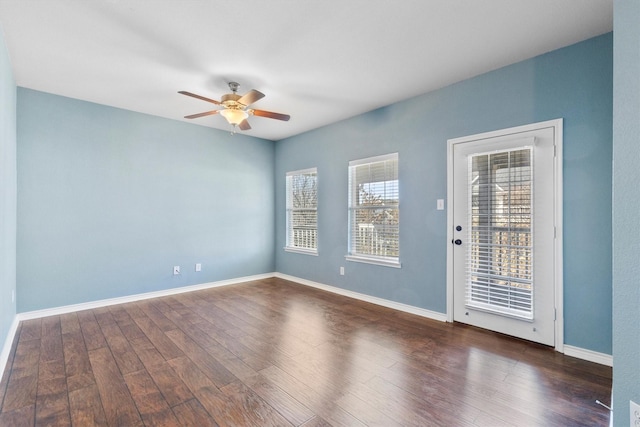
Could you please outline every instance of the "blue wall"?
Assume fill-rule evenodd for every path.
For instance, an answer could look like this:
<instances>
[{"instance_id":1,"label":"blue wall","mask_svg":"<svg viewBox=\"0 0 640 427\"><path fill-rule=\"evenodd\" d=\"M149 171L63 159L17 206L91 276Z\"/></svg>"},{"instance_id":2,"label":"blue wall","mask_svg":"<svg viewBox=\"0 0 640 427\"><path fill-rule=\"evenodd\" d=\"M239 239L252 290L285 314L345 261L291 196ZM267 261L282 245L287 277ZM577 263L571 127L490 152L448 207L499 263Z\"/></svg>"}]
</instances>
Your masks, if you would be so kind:
<instances>
[{"instance_id":1,"label":"blue wall","mask_svg":"<svg viewBox=\"0 0 640 427\"><path fill-rule=\"evenodd\" d=\"M23 312L270 272L274 271L273 142L123 110L19 88L17 113L18 153L18 213L17 254L18 312ZM174 264L183 267L181 276L172 276ZM202 262L202 272L196 273L193 266Z\"/></svg>"},{"instance_id":2,"label":"blue wall","mask_svg":"<svg viewBox=\"0 0 640 427\"><path fill-rule=\"evenodd\" d=\"M18 90L18 312L27 311L275 271L439 312L446 312L446 212L435 210L435 200L446 196L446 139L562 117L565 124L564 142L565 344L612 354L611 268L612 38L611 33L326 127L275 143L182 123L24 89ZM401 190L401 270L346 261L347 201L347 170L348 160L399 151ZM284 252L285 172L316 166L319 171L319 257ZM182 265L183 275L172 276L172 265ZM195 262L203 262L203 273L193 272ZM339 276L339 266L346 266L346 276Z\"/></svg>"},{"instance_id":3,"label":"blue wall","mask_svg":"<svg viewBox=\"0 0 640 427\"><path fill-rule=\"evenodd\" d=\"M0 352L4 344L16 313L16 304L12 300L12 294L16 287L16 182L17 178L16 163L16 86L14 81L10 62L3 35L0 28ZM0 369L4 366L0 359Z\"/></svg>"},{"instance_id":4,"label":"blue wall","mask_svg":"<svg viewBox=\"0 0 640 427\"><path fill-rule=\"evenodd\" d=\"M436 199L446 197L446 143L451 138L564 117L564 240L565 344L608 354L612 353L611 237L612 83L612 34L607 34L381 109L278 142L276 146L276 268L279 272L353 291L444 313L446 308L446 211L436 211ZM400 256L402 268L398 269L344 261L347 250L347 161L398 151L401 200ZM285 234L285 172L309 167L318 167L319 208L319 257L283 252ZM345 266L345 276L339 276L339 266Z\"/></svg>"},{"instance_id":5,"label":"blue wall","mask_svg":"<svg viewBox=\"0 0 640 427\"><path fill-rule=\"evenodd\" d=\"M640 53L640 3L636 0L617 0L614 5L614 73L613 182L614 202L613 234L614 332L613 346L614 366L613 397L615 426L628 426L629 400L640 403L640 325L639 321L640 293L640 228L638 224L638 216L640 212Z\"/></svg>"}]
</instances>

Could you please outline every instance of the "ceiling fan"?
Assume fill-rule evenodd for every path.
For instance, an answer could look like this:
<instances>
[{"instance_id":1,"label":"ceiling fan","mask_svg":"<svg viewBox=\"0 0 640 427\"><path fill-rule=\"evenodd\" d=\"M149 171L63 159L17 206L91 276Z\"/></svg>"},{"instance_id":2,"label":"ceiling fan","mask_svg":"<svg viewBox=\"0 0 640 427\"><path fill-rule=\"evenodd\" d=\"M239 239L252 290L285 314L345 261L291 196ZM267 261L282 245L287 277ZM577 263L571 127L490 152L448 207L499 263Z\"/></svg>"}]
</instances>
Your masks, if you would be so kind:
<instances>
[{"instance_id":1,"label":"ceiling fan","mask_svg":"<svg viewBox=\"0 0 640 427\"><path fill-rule=\"evenodd\" d=\"M264 94L254 89L241 96L236 93L240 85L236 82L229 82L229 88L233 92L222 96L221 101L217 101L209 98L185 91L179 91L178 93L206 101L223 107L222 109L214 110L196 114L185 116L186 119L193 119L211 115L220 114L233 126L235 131L236 126L241 130L248 130L252 127L248 124L247 118L252 115L286 121L290 119L289 115L249 108L249 106L264 97Z\"/></svg>"}]
</instances>

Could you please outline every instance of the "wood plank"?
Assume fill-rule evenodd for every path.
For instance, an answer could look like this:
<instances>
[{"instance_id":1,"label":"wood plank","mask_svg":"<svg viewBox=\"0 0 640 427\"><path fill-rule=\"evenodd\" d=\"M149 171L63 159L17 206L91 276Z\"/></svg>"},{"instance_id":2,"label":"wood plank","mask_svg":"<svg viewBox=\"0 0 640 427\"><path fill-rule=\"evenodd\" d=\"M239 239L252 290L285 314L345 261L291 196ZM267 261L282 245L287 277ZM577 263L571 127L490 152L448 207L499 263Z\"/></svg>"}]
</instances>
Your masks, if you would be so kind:
<instances>
[{"instance_id":1,"label":"wood plank","mask_svg":"<svg viewBox=\"0 0 640 427\"><path fill-rule=\"evenodd\" d=\"M11 372L11 377L37 374L37 368L40 357L41 339L29 339L27 340L20 338L17 344Z\"/></svg>"},{"instance_id":2,"label":"wood plank","mask_svg":"<svg viewBox=\"0 0 640 427\"><path fill-rule=\"evenodd\" d=\"M30 407L35 407L37 392L37 374L33 374L14 378L13 375L10 379L2 409L3 412L9 412L29 406Z\"/></svg>"},{"instance_id":3,"label":"wood plank","mask_svg":"<svg viewBox=\"0 0 640 427\"><path fill-rule=\"evenodd\" d=\"M424 405L425 401L418 396L408 392L383 380L378 377L374 377L364 385L358 385L351 388L351 393L375 407L388 417L399 421L404 425L448 425L471 426L479 411L472 407L467 406L456 398L452 401L445 397L430 396L429 405Z\"/></svg>"},{"instance_id":4,"label":"wood plank","mask_svg":"<svg viewBox=\"0 0 640 427\"><path fill-rule=\"evenodd\" d=\"M36 339L40 339L42 330L42 319L33 319L27 320L22 322L22 329L20 335L20 341L26 341Z\"/></svg>"},{"instance_id":5,"label":"wood plank","mask_svg":"<svg viewBox=\"0 0 640 427\"><path fill-rule=\"evenodd\" d=\"M205 376L191 360L185 357L170 360L169 363L177 374L187 386L205 409L220 426L234 426L247 425L243 416L237 411L232 406L229 399Z\"/></svg>"},{"instance_id":6,"label":"wood plank","mask_svg":"<svg viewBox=\"0 0 640 427\"><path fill-rule=\"evenodd\" d=\"M67 385L61 331L61 324L59 315L42 319L42 333L38 374L38 380L36 402L36 425L59 426L70 426L71 422L69 410Z\"/></svg>"},{"instance_id":7,"label":"wood plank","mask_svg":"<svg viewBox=\"0 0 640 427\"><path fill-rule=\"evenodd\" d=\"M42 332L40 358L40 363L46 362L57 361L63 362L64 355L63 354L63 344L62 340L60 320L59 315L42 319ZM62 363L62 367L64 367L64 363Z\"/></svg>"},{"instance_id":8,"label":"wood plank","mask_svg":"<svg viewBox=\"0 0 640 427\"><path fill-rule=\"evenodd\" d=\"M360 421L369 427L373 426L390 427L396 426L401 427L411 425L425 427L433 426L436 427L440 425L429 420L422 420L418 423L407 423L406 419L398 418L394 418L387 415L376 406L374 402L369 401L369 399L364 400L351 393L347 393L340 398L337 403L347 412L351 414Z\"/></svg>"},{"instance_id":9,"label":"wood plank","mask_svg":"<svg viewBox=\"0 0 640 427\"><path fill-rule=\"evenodd\" d=\"M207 294L203 292L197 296L186 294L175 295L175 297L186 306L203 319L207 321L211 324L210 328L214 328L218 333L235 332L237 329L228 319L223 311L214 306L205 298Z\"/></svg>"},{"instance_id":10,"label":"wood plank","mask_svg":"<svg viewBox=\"0 0 640 427\"><path fill-rule=\"evenodd\" d=\"M147 369L151 377L166 400L168 404L172 407L183 403L194 398L193 394L167 362L160 365L154 365Z\"/></svg>"},{"instance_id":11,"label":"wood plank","mask_svg":"<svg viewBox=\"0 0 640 427\"><path fill-rule=\"evenodd\" d=\"M20 338L18 342L12 368L7 387L7 390L3 404L2 411L10 412L26 406L34 406L36 399L38 375L38 368L40 353L40 338L35 339L31 338L25 339ZM33 335L33 328L28 332Z\"/></svg>"},{"instance_id":12,"label":"wood plank","mask_svg":"<svg viewBox=\"0 0 640 427\"><path fill-rule=\"evenodd\" d=\"M207 347L206 351L224 366L232 374L237 378L243 380L246 378L257 375L257 371L255 370L241 359L230 351L225 347L221 345L217 345L219 346Z\"/></svg>"},{"instance_id":13,"label":"wood plank","mask_svg":"<svg viewBox=\"0 0 640 427\"><path fill-rule=\"evenodd\" d=\"M181 423L182 426L189 427L193 426L204 427L218 427L218 425L212 417L207 412L200 402L195 398L173 407L174 412Z\"/></svg>"},{"instance_id":14,"label":"wood plank","mask_svg":"<svg viewBox=\"0 0 640 427\"><path fill-rule=\"evenodd\" d=\"M205 325L199 323L194 325L194 327L199 329L203 332L214 338L220 345L230 353L234 355L253 370L257 371L272 365L271 354L268 355L257 353L238 342L238 340L223 331L219 331L215 332L210 329L208 323ZM215 351L213 347L207 347L208 351Z\"/></svg>"},{"instance_id":15,"label":"wood plank","mask_svg":"<svg viewBox=\"0 0 640 427\"><path fill-rule=\"evenodd\" d=\"M33 405L27 406L14 410L4 411L0 413L0 425L4 426L19 427L33 427L35 424L35 404Z\"/></svg>"},{"instance_id":16,"label":"wood plank","mask_svg":"<svg viewBox=\"0 0 640 427\"><path fill-rule=\"evenodd\" d=\"M105 338L117 364L120 370L123 375L129 373L138 371L144 368L142 363L128 341L123 334L113 318L111 317L112 322L102 323L99 322L101 330Z\"/></svg>"},{"instance_id":17,"label":"wood plank","mask_svg":"<svg viewBox=\"0 0 640 427\"><path fill-rule=\"evenodd\" d=\"M196 364L187 357L185 355L184 357L173 359L167 362L191 392L195 392L203 388L208 388L217 389L211 380L198 368Z\"/></svg>"},{"instance_id":18,"label":"wood plank","mask_svg":"<svg viewBox=\"0 0 640 427\"><path fill-rule=\"evenodd\" d=\"M258 425L266 427L275 427L294 426L288 421L257 394L247 386L240 382L234 382L223 387L221 390L230 400L232 406L236 412L240 412L245 421L243 425Z\"/></svg>"},{"instance_id":19,"label":"wood plank","mask_svg":"<svg viewBox=\"0 0 640 427\"><path fill-rule=\"evenodd\" d=\"M65 377L50 379L38 382L38 388L36 406L36 425L63 427L64 426L71 426L71 421L69 409L69 402Z\"/></svg>"},{"instance_id":20,"label":"wood plank","mask_svg":"<svg viewBox=\"0 0 640 427\"><path fill-rule=\"evenodd\" d=\"M175 426L179 425L178 421L165 399L146 370L142 370L124 375L125 381L145 425L150 426Z\"/></svg>"},{"instance_id":21,"label":"wood plank","mask_svg":"<svg viewBox=\"0 0 640 427\"><path fill-rule=\"evenodd\" d=\"M38 369L38 382L61 378L64 379L65 375L64 362L64 355L62 345L62 338L60 326L60 319L56 316L43 319L42 324L42 338L40 341L40 357Z\"/></svg>"},{"instance_id":22,"label":"wood plank","mask_svg":"<svg viewBox=\"0 0 640 427\"><path fill-rule=\"evenodd\" d=\"M132 321L131 317L122 304L118 305L112 305L107 307L112 315L114 319L117 323Z\"/></svg>"},{"instance_id":23,"label":"wood plank","mask_svg":"<svg viewBox=\"0 0 640 427\"><path fill-rule=\"evenodd\" d=\"M315 416L313 412L293 397L259 374L257 374L243 379L243 383L247 386L273 408L281 414L289 422L294 425L300 425L311 419Z\"/></svg>"},{"instance_id":24,"label":"wood plank","mask_svg":"<svg viewBox=\"0 0 640 427\"><path fill-rule=\"evenodd\" d=\"M328 390L324 391L319 388L313 387L306 384L275 366L272 366L261 371L260 374L272 383L289 394L293 396L304 405L331 424L337 426L365 426L365 424L339 406L335 400L343 395L336 396ZM327 396L333 396L328 399Z\"/></svg>"},{"instance_id":25,"label":"wood plank","mask_svg":"<svg viewBox=\"0 0 640 427\"><path fill-rule=\"evenodd\" d=\"M136 354L147 370L150 370L153 366L157 365L161 365L167 362L165 359L156 348L152 342L145 336L132 341L131 340L131 345Z\"/></svg>"},{"instance_id":26,"label":"wood plank","mask_svg":"<svg viewBox=\"0 0 640 427\"><path fill-rule=\"evenodd\" d=\"M194 323L203 319L199 315L189 307L182 302L175 294L164 299L159 299L155 301L160 302L165 302L166 307L170 309L172 313L173 312L178 314L181 318L183 322L190 323Z\"/></svg>"},{"instance_id":27,"label":"wood plank","mask_svg":"<svg viewBox=\"0 0 640 427\"><path fill-rule=\"evenodd\" d=\"M90 361L81 330L78 327L78 330L71 330L72 332L62 334L64 361L68 388L70 392L78 389L82 389L95 383Z\"/></svg>"},{"instance_id":28,"label":"wood plank","mask_svg":"<svg viewBox=\"0 0 640 427\"><path fill-rule=\"evenodd\" d=\"M138 326L134 321L126 310L121 306L111 306L110 310L113 316L121 330L124 336L130 341L142 338L146 336L142 330Z\"/></svg>"},{"instance_id":29,"label":"wood plank","mask_svg":"<svg viewBox=\"0 0 640 427\"><path fill-rule=\"evenodd\" d=\"M152 320L147 317L137 317L133 319L135 322L145 334L151 343L152 342L158 352L163 356L165 360L170 360L179 357L184 356L184 354L164 333Z\"/></svg>"},{"instance_id":30,"label":"wood plank","mask_svg":"<svg viewBox=\"0 0 640 427\"><path fill-rule=\"evenodd\" d=\"M109 307L100 307L92 310L96 319L96 320L101 327L109 325L115 324L115 320L111 312Z\"/></svg>"},{"instance_id":31,"label":"wood plank","mask_svg":"<svg viewBox=\"0 0 640 427\"><path fill-rule=\"evenodd\" d=\"M68 396L69 400L70 412L73 426L107 426L107 420L102 406L102 402L96 385L93 384L81 389L70 390Z\"/></svg>"},{"instance_id":32,"label":"wood plank","mask_svg":"<svg viewBox=\"0 0 640 427\"><path fill-rule=\"evenodd\" d=\"M148 300L137 302L137 306L143 311L145 315L155 323L163 332L170 331L178 328L176 324L169 319L159 310L154 306L152 301Z\"/></svg>"},{"instance_id":33,"label":"wood plank","mask_svg":"<svg viewBox=\"0 0 640 427\"><path fill-rule=\"evenodd\" d=\"M76 312L71 313L67 313L60 316L61 326L61 334L70 333L76 333L81 331L79 322L78 317Z\"/></svg>"},{"instance_id":34,"label":"wood plank","mask_svg":"<svg viewBox=\"0 0 640 427\"><path fill-rule=\"evenodd\" d=\"M98 349L89 351L89 357L106 418L109 425L120 426L142 426L143 424L135 404L113 357L108 348L103 347Z\"/></svg>"},{"instance_id":35,"label":"wood plank","mask_svg":"<svg viewBox=\"0 0 640 427\"><path fill-rule=\"evenodd\" d=\"M330 393L337 399L354 385L367 380L373 377L375 373L360 369L352 371L348 362L341 359L336 359L328 360L324 363L317 359L311 360L297 359L277 359L274 365L293 377L298 379L307 385L315 388L322 393ZM362 378L352 378L356 375L360 375Z\"/></svg>"},{"instance_id":36,"label":"wood plank","mask_svg":"<svg viewBox=\"0 0 640 427\"><path fill-rule=\"evenodd\" d=\"M126 303L121 305L120 307L122 307L132 319L145 318L147 317L145 313L138 307L137 302L129 302L131 303Z\"/></svg>"},{"instance_id":37,"label":"wood plank","mask_svg":"<svg viewBox=\"0 0 640 427\"><path fill-rule=\"evenodd\" d=\"M328 422L317 416L301 425L300 427L332 427L332 425L328 423Z\"/></svg>"},{"instance_id":38,"label":"wood plank","mask_svg":"<svg viewBox=\"0 0 640 427\"><path fill-rule=\"evenodd\" d=\"M188 358L192 360L205 375L218 387L226 385L238 379L220 363L195 342L180 330L177 329L166 332L167 336L183 351Z\"/></svg>"},{"instance_id":39,"label":"wood plank","mask_svg":"<svg viewBox=\"0 0 640 427\"><path fill-rule=\"evenodd\" d=\"M219 347L222 345L217 341L215 333L211 333L208 329L210 323L202 319L194 323L190 323L180 328L182 332L183 332L192 339L200 346L206 349L213 347Z\"/></svg>"},{"instance_id":40,"label":"wood plank","mask_svg":"<svg viewBox=\"0 0 640 427\"><path fill-rule=\"evenodd\" d=\"M256 319L252 319L251 316L245 316L244 313L235 310L230 307L230 301L213 300L204 307L215 312L216 311L218 318L223 318L232 326L225 332L243 335L247 335L258 338L268 336L271 334L269 330L262 327Z\"/></svg>"},{"instance_id":41,"label":"wood plank","mask_svg":"<svg viewBox=\"0 0 640 427\"><path fill-rule=\"evenodd\" d=\"M190 323L190 318L193 314L189 312L185 311L181 307L174 303L170 305L165 301L172 297L165 298L161 298L153 299L147 301L150 306L155 310L159 312L167 319L171 322L177 327L180 325L186 325ZM174 309L176 306L178 310Z\"/></svg>"},{"instance_id":42,"label":"wood plank","mask_svg":"<svg viewBox=\"0 0 640 427\"><path fill-rule=\"evenodd\" d=\"M19 324L11 346L6 365L4 371L0 380L0 411L2 408L4 400L7 390L9 379L13 365L16 351L19 339L21 329L21 325Z\"/></svg>"},{"instance_id":43,"label":"wood plank","mask_svg":"<svg viewBox=\"0 0 640 427\"><path fill-rule=\"evenodd\" d=\"M107 344L92 310L85 310L77 313L85 343L86 349L89 351L101 348L107 346Z\"/></svg>"}]
</instances>

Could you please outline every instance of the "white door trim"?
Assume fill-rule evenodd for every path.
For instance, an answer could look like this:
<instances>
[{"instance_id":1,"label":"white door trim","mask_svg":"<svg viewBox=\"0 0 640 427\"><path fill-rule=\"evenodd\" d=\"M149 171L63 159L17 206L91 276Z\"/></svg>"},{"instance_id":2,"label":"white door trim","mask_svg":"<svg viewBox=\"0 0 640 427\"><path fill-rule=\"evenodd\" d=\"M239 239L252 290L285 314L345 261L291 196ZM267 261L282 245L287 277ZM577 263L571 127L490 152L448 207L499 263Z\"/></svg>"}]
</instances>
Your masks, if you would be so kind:
<instances>
[{"instance_id":1,"label":"white door trim","mask_svg":"<svg viewBox=\"0 0 640 427\"><path fill-rule=\"evenodd\" d=\"M540 129L552 127L554 131L555 152L554 165L554 221L556 233L554 244L555 253L554 266L555 292L554 297L556 318L555 327L555 350L564 353L563 288L563 172L562 168L563 162L563 118L473 135L451 139L447 140L447 199L451 207L454 195L453 176L454 146L457 144L524 132L534 131ZM453 245L449 243L453 238L454 221L452 208L447 210L447 322L453 322L454 309L453 256Z\"/></svg>"}]
</instances>

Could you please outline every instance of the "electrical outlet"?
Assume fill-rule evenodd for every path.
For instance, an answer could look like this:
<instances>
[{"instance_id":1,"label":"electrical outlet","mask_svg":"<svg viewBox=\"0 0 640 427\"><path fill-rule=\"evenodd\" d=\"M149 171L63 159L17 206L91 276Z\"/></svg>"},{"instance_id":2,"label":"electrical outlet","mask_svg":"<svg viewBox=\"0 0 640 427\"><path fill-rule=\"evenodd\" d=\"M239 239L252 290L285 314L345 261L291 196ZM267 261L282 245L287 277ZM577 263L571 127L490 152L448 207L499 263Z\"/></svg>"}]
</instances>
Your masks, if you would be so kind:
<instances>
[{"instance_id":1,"label":"electrical outlet","mask_svg":"<svg viewBox=\"0 0 640 427\"><path fill-rule=\"evenodd\" d=\"M195 266L195 270L196 272L200 272L202 268L201 263L196 263Z\"/></svg>"},{"instance_id":2,"label":"electrical outlet","mask_svg":"<svg viewBox=\"0 0 640 427\"><path fill-rule=\"evenodd\" d=\"M630 400L630 426L633 427L640 427L640 405L635 402Z\"/></svg>"},{"instance_id":3,"label":"electrical outlet","mask_svg":"<svg viewBox=\"0 0 640 427\"><path fill-rule=\"evenodd\" d=\"M173 275L179 275L180 273L180 266L174 266L173 269Z\"/></svg>"},{"instance_id":4,"label":"electrical outlet","mask_svg":"<svg viewBox=\"0 0 640 427\"><path fill-rule=\"evenodd\" d=\"M344 267L342 266L341 265L339 272L340 270L340 275L344 275L345 273Z\"/></svg>"}]
</instances>

